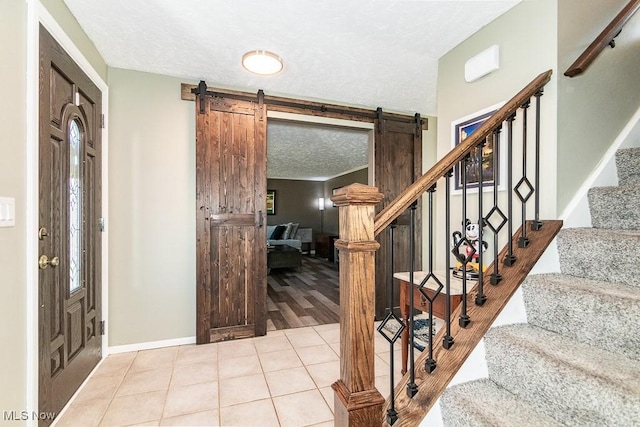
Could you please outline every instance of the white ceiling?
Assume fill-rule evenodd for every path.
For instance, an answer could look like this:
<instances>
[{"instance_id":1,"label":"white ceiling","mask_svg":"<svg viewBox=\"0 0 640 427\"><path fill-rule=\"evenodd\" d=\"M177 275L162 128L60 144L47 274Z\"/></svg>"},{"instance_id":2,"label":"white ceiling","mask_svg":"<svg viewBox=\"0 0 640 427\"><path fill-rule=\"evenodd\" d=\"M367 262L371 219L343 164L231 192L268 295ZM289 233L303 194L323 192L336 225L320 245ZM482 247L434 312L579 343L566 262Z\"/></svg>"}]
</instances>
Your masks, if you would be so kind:
<instances>
[{"instance_id":1,"label":"white ceiling","mask_svg":"<svg viewBox=\"0 0 640 427\"><path fill-rule=\"evenodd\" d=\"M436 115L436 91L438 58L522 0L515 0L226 0L64 0L109 66L174 76L192 80L205 80L210 87L230 88L251 91L262 89L268 94L317 100L413 114ZM256 48L271 51L284 58L284 70L276 76L257 76L244 70L240 62L243 54ZM327 137L323 132L323 138L335 140L341 136ZM273 133L285 131L276 127ZM331 171L320 176L332 176Z\"/></svg>"}]
</instances>

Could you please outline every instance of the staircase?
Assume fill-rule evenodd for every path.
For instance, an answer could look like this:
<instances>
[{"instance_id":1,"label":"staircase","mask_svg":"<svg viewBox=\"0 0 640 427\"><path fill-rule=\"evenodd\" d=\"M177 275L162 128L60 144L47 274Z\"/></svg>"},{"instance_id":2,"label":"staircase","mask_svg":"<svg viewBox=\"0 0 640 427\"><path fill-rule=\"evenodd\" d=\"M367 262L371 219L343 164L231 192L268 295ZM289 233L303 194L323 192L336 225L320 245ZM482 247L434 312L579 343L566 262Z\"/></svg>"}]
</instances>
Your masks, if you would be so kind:
<instances>
[{"instance_id":1,"label":"staircase","mask_svg":"<svg viewBox=\"0 0 640 427\"><path fill-rule=\"evenodd\" d=\"M489 378L449 387L440 399L444 426L640 426L640 263L635 255L640 248L640 148L619 150L616 156L619 187L592 188L588 194L593 228L563 229L557 237L562 273L529 276L522 286L529 323L492 328L485 338Z\"/></svg>"}]
</instances>

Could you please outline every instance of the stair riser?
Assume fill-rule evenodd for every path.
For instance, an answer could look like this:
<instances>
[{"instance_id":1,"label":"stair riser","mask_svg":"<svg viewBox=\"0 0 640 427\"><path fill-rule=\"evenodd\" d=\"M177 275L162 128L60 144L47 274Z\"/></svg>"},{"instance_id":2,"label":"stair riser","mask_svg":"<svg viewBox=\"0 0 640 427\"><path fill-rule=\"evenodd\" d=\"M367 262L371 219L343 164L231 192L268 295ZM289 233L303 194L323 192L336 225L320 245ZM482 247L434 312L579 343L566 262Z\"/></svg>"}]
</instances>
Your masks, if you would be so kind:
<instances>
[{"instance_id":1,"label":"stair riser","mask_svg":"<svg viewBox=\"0 0 640 427\"><path fill-rule=\"evenodd\" d=\"M489 369L489 377L500 386L510 391L542 412L567 425L592 426L602 426L615 425L621 420L640 420L640 402L636 396L628 397L621 388L617 388L595 376L589 374L548 357L515 341L501 337L487 337L487 361Z\"/></svg>"},{"instance_id":2,"label":"stair riser","mask_svg":"<svg viewBox=\"0 0 640 427\"><path fill-rule=\"evenodd\" d=\"M628 149L618 150L616 154L616 163L619 185L629 185L631 184L640 185L640 148Z\"/></svg>"},{"instance_id":3,"label":"stair riser","mask_svg":"<svg viewBox=\"0 0 640 427\"><path fill-rule=\"evenodd\" d=\"M635 230L640 228L640 209L633 208L640 205L640 186L627 186L625 187L616 187L594 188L589 191L588 197L593 227L607 229Z\"/></svg>"},{"instance_id":4,"label":"stair riser","mask_svg":"<svg viewBox=\"0 0 640 427\"><path fill-rule=\"evenodd\" d=\"M548 278L530 276L522 286L527 315L528 323L612 352L616 352L633 359L640 360L640 336L635 328L640 322L640 299L630 298L604 292L600 292L596 289L582 286L572 286L561 281ZM601 286L608 286L605 281Z\"/></svg>"},{"instance_id":5,"label":"stair riser","mask_svg":"<svg viewBox=\"0 0 640 427\"><path fill-rule=\"evenodd\" d=\"M567 229L560 232L557 238L561 272L569 275L597 280L616 282L640 286L640 269L637 261L633 255L640 247L640 235L626 235L602 232L594 233L577 229Z\"/></svg>"}]
</instances>

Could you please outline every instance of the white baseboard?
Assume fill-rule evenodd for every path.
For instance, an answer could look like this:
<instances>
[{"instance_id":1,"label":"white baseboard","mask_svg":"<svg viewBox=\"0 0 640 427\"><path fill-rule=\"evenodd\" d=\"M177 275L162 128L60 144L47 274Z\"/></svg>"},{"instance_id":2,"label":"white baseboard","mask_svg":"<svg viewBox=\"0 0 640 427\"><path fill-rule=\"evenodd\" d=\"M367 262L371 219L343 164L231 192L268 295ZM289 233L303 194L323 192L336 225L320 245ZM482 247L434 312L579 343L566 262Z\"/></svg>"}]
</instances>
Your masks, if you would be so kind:
<instances>
[{"instance_id":1,"label":"white baseboard","mask_svg":"<svg viewBox=\"0 0 640 427\"><path fill-rule=\"evenodd\" d=\"M108 354L113 354L136 351L146 350L167 347L192 344L195 344L196 340L195 336L188 337L165 340L156 341L114 346L108 347Z\"/></svg>"}]
</instances>

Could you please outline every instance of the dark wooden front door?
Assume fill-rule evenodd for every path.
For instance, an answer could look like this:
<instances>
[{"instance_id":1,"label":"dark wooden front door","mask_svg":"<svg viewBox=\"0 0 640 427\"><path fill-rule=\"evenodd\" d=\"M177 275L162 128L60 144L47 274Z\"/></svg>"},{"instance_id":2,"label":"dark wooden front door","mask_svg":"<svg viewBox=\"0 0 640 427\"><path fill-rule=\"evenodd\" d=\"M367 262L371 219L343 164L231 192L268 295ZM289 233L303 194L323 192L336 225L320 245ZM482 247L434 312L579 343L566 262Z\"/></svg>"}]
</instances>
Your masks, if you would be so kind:
<instances>
[{"instance_id":1,"label":"dark wooden front door","mask_svg":"<svg viewBox=\"0 0 640 427\"><path fill-rule=\"evenodd\" d=\"M101 114L101 92L48 33L40 26L39 166L39 261L39 295L39 411L58 413L101 359L101 242L99 226L101 211L101 130L99 126ZM40 421L45 425L51 421Z\"/></svg>"},{"instance_id":2,"label":"dark wooden front door","mask_svg":"<svg viewBox=\"0 0 640 427\"><path fill-rule=\"evenodd\" d=\"M383 201L376 206L376 214L390 203L422 174L422 129L420 123L409 123L385 119L375 121L375 185L384 196ZM394 234L394 264L392 269L389 263L391 246L388 231L384 230L377 238L381 248L376 252L376 260L375 314L377 319L383 318L391 305L397 306L399 302L399 292L396 286L392 305L389 295L389 286L393 272L408 271L410 266L409 243L410 213L407 211L398 218ZM415 247L415 270L421 270L421 208L419 203L416 210Z\"/></svg>"},{"instance_id":3,"label":"dark wooden front door","mask_svg":"<svg viewBox=\"0 0 640 427\"><path fill-rule=\"evenodd\" d=\"M197 344L266 334L266 233L265 229L266 207L266 111L262 103L229 99L202 94L196 100L196 170L197 232Z\"/></svg>"}]
</instances>

